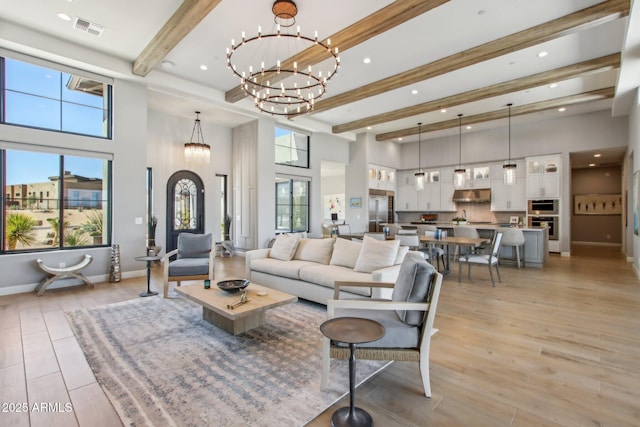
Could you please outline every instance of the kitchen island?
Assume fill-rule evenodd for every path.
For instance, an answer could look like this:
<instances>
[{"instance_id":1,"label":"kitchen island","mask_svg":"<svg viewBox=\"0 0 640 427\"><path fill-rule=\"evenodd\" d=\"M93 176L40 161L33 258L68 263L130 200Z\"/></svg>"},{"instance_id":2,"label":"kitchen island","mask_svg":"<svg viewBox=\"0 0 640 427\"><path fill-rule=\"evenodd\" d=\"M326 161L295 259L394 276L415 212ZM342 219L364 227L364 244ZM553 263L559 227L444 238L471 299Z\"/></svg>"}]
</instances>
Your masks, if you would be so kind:
<instances>
[{"instance_id":1,"label":"kitchen island","mask_svg":"<svg viewBox=\"0 0 640 427\"><path fill-rule=\"evenodd\" d=\"M532 227L516 226L522 230L525 238L525 243L524 254L525 266L538 267L542 267L547 260L549 251L548 246L548 228L544 227ZM470 223L457 225L451 223L437 222L429 224L412 222L414 223L398 223L404 229L418 229L421 233L425 226L435 226L439 229L446 230L449 235L454 235L454 228L462 226L473 227L477 229L480 236L483 237L491 238L496 231L509 226L505 224ZM500 253L502 259L515 259L515 248L511 247L502 247Z\"/></svg>"}]
</instances>

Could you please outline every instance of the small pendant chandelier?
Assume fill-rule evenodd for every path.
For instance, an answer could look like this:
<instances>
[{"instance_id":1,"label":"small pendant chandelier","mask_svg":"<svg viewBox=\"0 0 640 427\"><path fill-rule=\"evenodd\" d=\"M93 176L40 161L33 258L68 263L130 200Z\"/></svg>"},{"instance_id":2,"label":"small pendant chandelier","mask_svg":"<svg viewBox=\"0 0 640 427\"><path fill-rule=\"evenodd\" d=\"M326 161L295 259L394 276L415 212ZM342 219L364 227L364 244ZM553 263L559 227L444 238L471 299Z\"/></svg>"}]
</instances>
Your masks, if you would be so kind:
<instances>
[{"instance_id":1,"label":"small pendant chandelier","mask_svg":"<svg viewBox=\"0 0 640 427\"><path fill-rule=\"evenodd\" d=\"M509 109L508 142L508 161L503 165L504 181L504 185L515 185L517 180L516 169L517 165L511 162L511 157L510 159L511 151L511 108L513 104L509 103L508 105Z\"/></svg>"},{"instance_id":2,"label":"small pendant chandelier","mask_svg":"<svg viewBox=\"0 0 640 427\"><path fill-rule=\"evenodd\" d=\"M459 120L459 163L458 168L454 169L454 188L459 189L464 187L466 178L466 169L462 167L461 162L461 142L462 136L461 138L462 132L462 114L458 114Z\"/></svg>"},{"instance_id":3,"label":"small pendant chandelier","mask_svg":"<svg viewBox=\"0 0 640 427\"><path fill-rule=\"evenodd\" d=\"M185 160L189 162L196 161L194 162L210 163L210 146L204 142L204 138L202 133L199 116L200 112L196 110L196 117L190 141L184 145L185 155Z\"/></svg>"},{"instance_id":4,"label":"small pendant chandelier","mask_svg":"<svg viewBox=\"0 0 640 427\"><path fill-rule=\"evenodd\" d=\"M425 174L422 170L420 164L421 166L421 122L419 122L418 125L419 138L418 143L418 156L419 170L415 174L415 183L417 191L421 191L424 189L425 179Z\"/></svg>"}]
</instances>

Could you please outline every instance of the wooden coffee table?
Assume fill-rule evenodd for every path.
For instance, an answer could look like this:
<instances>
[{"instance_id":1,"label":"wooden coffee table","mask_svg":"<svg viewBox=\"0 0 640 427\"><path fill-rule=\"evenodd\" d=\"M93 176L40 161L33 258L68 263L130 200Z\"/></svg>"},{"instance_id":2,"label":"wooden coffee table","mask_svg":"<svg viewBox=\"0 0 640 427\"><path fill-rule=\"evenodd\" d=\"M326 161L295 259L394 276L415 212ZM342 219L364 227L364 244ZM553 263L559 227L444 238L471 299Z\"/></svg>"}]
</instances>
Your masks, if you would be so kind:
<instances>
[{"instance_id":1,"label":"wooden coffee table","mask_svg":"<svg viewBox=\"0 0 640 427\"><path fill-rule=\"evenodd\" d=\"M252 282L246 289L249 302L230 310L227 305L237 303L242 293L229 293L219 289L214 282L209 289L204 289L202 284L175 287L176 292L203 306L203 319L232 334L237 335L257 327L262 326L265 322L265 312L269 309L295 302L298 300L297 296L292 295L256 284ZM263 297L256 294L261 291L267 292Z\"/></svg>"}]
</instances>

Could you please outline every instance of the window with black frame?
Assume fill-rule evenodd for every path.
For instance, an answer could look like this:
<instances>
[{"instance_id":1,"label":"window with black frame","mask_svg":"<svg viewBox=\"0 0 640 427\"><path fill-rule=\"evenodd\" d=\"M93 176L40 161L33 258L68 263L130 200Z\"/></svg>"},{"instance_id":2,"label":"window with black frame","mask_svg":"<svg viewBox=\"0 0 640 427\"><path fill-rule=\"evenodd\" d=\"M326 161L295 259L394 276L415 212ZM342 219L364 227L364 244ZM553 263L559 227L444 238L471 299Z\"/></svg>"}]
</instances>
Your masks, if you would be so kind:
<instances>
[{"instance_id":1,"label":"window with black frame","mask_svg":"<svg viewBox=\"0 0 640 427\"><path fill-rule=\"evenodd\" d=\"M309 230L309 181L301 179L291 179L276 177L276 222L275 227L277 232L303 232Z\"/></svg>"},{"instance_id":2,"label":"window with black frame","mask_svg":"<svg viewBox=\"0 0 640 427\"><path fill-rule=\"evenodd\" d=\"M275 127L275 164L305 168L309 168L309 146L310 136L287 129Z\"/></svg>"},{"instance_id":3,"label":"window with black frame","mask_svg":"<svg viewBox=\"0 0 640 427\"><path fill-rule=\"evenodd\" d=\"M40 250L66 249L80 247L109 245L109 229L111 161L106 159L7 149L2 150L4 161L0 168L0 175L5 189L2 200L2 219L3 239L2 252L26 252Z\"/></svg>"},{"instance_id":4,"label":"window with black frame","mask_svg":"<svg viewBox=\"0 0 640 427\"><path fill-rule=\"evenodd\" d=\"M0 95L3 107L0 123L103 138L111 140L111 116L111 86L106 78L102 79L89 73L75 72L67 72L6 57L0 57L0 73L4 78Z\"/></svg>"}]
</instances>

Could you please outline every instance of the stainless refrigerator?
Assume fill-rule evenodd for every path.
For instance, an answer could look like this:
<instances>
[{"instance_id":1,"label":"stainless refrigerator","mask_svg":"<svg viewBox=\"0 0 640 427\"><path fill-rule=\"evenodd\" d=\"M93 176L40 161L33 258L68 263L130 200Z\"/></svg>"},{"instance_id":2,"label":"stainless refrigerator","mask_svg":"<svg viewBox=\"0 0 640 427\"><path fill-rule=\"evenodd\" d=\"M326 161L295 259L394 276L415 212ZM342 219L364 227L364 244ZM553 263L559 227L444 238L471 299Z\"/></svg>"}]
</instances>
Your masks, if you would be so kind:
<instances>
[{"instance_id":1,"label":"stainless refrigerator","mask_svg":"<svg viewBox=\"0 0 640 427\"><path fill-rule=\"evenodd\" d=\"M369 210L368 219L369 223L368 232L382 232L384 227L381 224L392 222L389 217L389 203L393 198L393 196L383 195L369 194Z\"/></svg>"}]
</instances>

